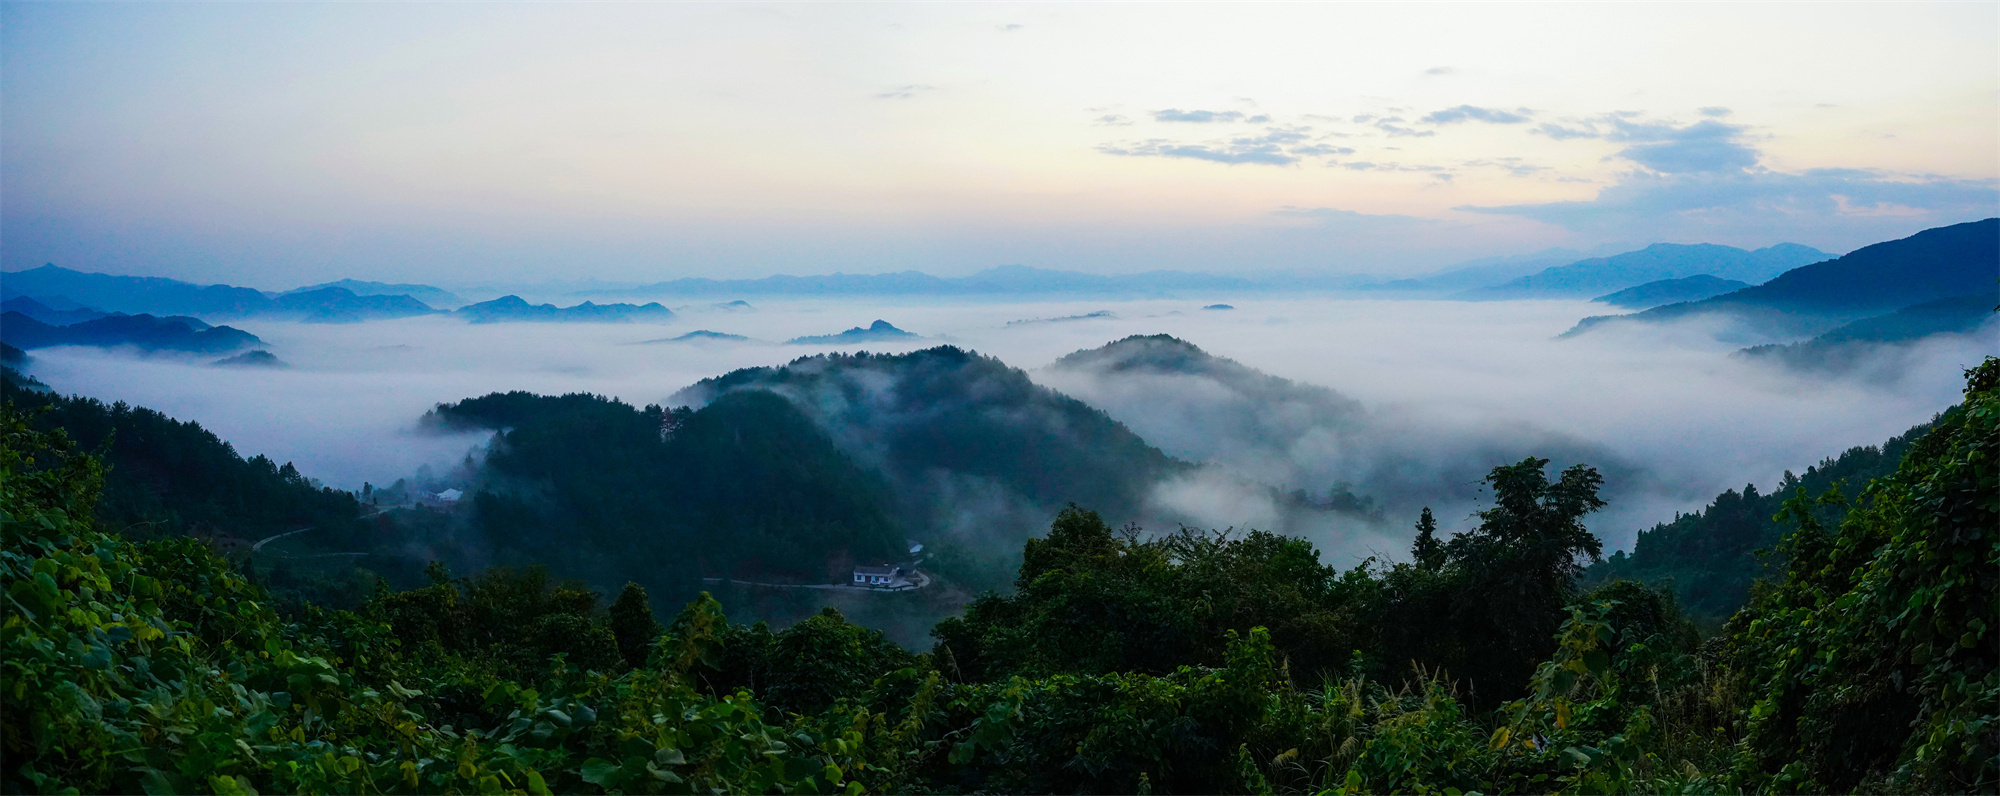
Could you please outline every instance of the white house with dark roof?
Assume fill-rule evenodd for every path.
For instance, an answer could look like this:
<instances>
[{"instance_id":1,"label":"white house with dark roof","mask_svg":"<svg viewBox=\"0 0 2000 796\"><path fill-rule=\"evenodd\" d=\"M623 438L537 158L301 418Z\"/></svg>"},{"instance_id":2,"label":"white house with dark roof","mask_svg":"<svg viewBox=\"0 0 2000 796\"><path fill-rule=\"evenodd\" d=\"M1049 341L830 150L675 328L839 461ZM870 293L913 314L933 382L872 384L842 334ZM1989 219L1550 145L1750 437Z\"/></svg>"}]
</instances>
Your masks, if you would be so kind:
<instances>
[{"instance_id":1,"label":"white house with dark roof","mask_svg":"<svg viewBox=\"0 0 2000 796\"><path fill-rule=\"evenodd\" d=\"M866 588L918 588L918 578L922 578L907 564L880 564L880 566L855 566L854 571L854 586L866 586Z\"/></svg>"},{"instance_id":2,"label":"white house with dark roof","mask_svg":"<svg viewBox=\"0 0 2000 796\"><path fill-rule=\"evenodd\" d=\"M907 583L906 573L902 567L891 565L882 565L878 566L854 566L853 571L853 585L888 588L900 583Z\"/></svg>"}]
</instances>

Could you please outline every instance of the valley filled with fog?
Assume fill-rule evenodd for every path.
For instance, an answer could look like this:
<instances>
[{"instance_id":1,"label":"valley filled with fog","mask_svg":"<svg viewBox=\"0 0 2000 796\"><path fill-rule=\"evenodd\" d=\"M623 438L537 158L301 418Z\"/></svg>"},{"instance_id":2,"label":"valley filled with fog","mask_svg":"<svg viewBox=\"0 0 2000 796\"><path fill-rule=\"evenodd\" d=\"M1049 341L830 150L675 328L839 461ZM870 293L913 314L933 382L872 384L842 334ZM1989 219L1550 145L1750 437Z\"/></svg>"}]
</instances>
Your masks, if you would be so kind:
<instances>
[{"instance_id":1,"label":"valley filled with fog","mask_svg":"<svg viewBox=\"0 0 2000 796\"><path fill-rule=\"evenodd\" d=\"M35 351L32 373L57 390L143 406L208 427L246 456L261 453L339 489L359 490L480 456L489 433L419 430L418 419L435 405L499 391L600 394L638 406L661 404L702 379L830 351L899 353L948 344L997 358L1045 385L1103 411L1173 458L1214 465L1161 480L1144 512L1110 521L1280 530L1312 539L1330 564L1347 567L1363 556L1403 557L1418 507L1433 506L1446 529L1463 528L1478 503L1477 481L1489 468L1530 454L1603 470L1609 507L1587 522L1611 549L1629 548L1636 532L1750 482L1768 490L1786 469L1797 471L1853 446L1878 444L1956 402L1965 368L1977 363L1990 339L1947 336L1884 354L1897 360L1844 378L1805 375L1730 355L1741 346L1698 326L1648 326L1556 339L1600 304L1552 300L1483 302L1220 295L1196 299L1049 301L765 298L749 309L669 302L680 313L669 323L468 323L445 315L335 325L249 320L234 323L265 340L287 369L216 368L203 359L133 356L106 349L61 346ZM1058 359L1131 336L1162 334L1290 383L1278 392L1195 373L1068 367ZM784 344L783 340L867 326L878 318L922 337L843 346ZM1346 488L1376 513L1296 512L1277 495L1299 489L1316 499ZM700 329L751 339L672 341Z\"/></svg>"}]
</instances>

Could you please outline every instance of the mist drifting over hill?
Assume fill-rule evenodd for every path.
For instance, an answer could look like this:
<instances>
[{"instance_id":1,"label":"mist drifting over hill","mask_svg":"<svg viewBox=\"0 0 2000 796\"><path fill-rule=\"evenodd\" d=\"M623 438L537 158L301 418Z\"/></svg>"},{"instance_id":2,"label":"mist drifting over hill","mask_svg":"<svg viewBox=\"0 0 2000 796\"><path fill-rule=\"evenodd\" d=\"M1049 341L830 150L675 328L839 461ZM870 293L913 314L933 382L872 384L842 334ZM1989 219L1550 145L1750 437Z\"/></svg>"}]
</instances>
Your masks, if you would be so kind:
<instances>
[{"instance_id":1,"label":"mist drifting over hill","mask_svg":"<svg viewBox=\"0 0 2000 796\"><path fill-rule=\"evenodd\" d=\"M1732 349L1692 328L1552 339L1592 307L1579 301L1477 303L1327 299L1275 300L1218 295L1239 308L1229 313L1199 311L1209 301L1025 302L766 301L754 313L688 312L668 324L467 324L439 316L337 326L250 320L242 323L294 367L283 370L195 368L200 364L71 347L36 351L34 373L58 389L124 400L205 424L246 452L263 453L343 489L389 482L427 464L443 469L479 452L484 435L414 435L415 420L434 405L497 391L592 392L640 405L665 402L696 383L746 367L779 366L830 348L764 343L853 327L880 317L924 337L841 349L901 353L947 343L1023 371L1035 382L1104 412L1163 453L1207 468L1151 498L1177 510L1151 519L1214 526L1287 528L1305 533L1337 560L1402 550L1415 509L1430 504L1449 528L1478 504L1475 475L1500 462L1531 454L1597 465L1606 471L1612 506L1591 523L1616 548L1639 529L1748 481L1764 482L1851 445L1886 439L1952 403L1956 370L1977 358L1977 341L1939 340L1897 353L1912 363L1895 382L1862 383L1787 373L1725 356ZM1235 363L1193 373L1140 369L1111 376L1062 358L1138 334L1164 334ZM1383 520L1290 511L1271 489L1322 499L1338 485L1376 501ZM709 340L671 346L634 344L677 336L697 328L745 336L752 341ZM1086 317L1062 324L1007 325L1020 318ZM1315 527L1291 527L1299 515L1326 519Z\"/></svg>"}]
</instances>

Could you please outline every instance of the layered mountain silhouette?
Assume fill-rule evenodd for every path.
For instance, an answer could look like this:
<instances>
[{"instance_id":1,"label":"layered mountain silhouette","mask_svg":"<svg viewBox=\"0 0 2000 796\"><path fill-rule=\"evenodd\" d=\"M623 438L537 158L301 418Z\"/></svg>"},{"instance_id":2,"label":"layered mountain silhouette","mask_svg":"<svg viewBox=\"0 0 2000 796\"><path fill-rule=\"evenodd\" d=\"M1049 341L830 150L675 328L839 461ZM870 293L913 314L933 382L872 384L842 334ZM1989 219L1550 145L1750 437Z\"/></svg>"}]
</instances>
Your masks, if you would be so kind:
<instances>
[{"instance_id":1,"label":"layered mountain silhouette","mask_svg":"<svg viewBox=\"0 0 2000 796\"><path fill-rule=\"evenodd\" d=\"M1768 344L1744 349L1738 354L1754 359L1774 361L1796 369L1838 373L1851 369L1880 346L1906 344L1936 335L1973 333L1996 323L1995 307L2000 301L1991 295L1955 297L1917 304L1882 315L1865 318L1846 324L1806 341L1790 344Z\"/></svg>"},{"instance_id":2,"label":"layered mountain silhouette","mask_svg":"<svg viewBox=\"0 0 2000 796\"><path fill-rule=\"evenodd\" d=\"M200 285L173 279L88 273L47 265L37 268L6 274L0 292L8 299L28 297L56 310L55 296L106 313L229 318L266 317L316 322L348 322L429 314L437 310L407 295L362 294L335 284L274 295L253 289L220 284Z\"/></svg>"},{"instance_id":3,"label":"layered mountain silhouette","mask_svg":"<svg viewBox=\"0 0 2000 796\"><path fill-rule=\"evenodd\" d=\"M1667 304L1701 300L1751 286L1745 282L1703 274L1688 277L1655 281L1596 297L1593 301L1634 309L1646 309Z\"/></svg>"},{"instance_id":4,"label":"layered mountain silhouette","mask_svg":"<svg viewBox=\"0 0 2000 796\"><path fill-rule=\"evenodd\" d=\"M1786 243L1752 251L1715 244L1676 244L1660 243L1632 252L1578 261L1498 284L1461 292L1459 298L1486 300L1496 299L1590 297L1658 281L1704 275L1756 284L1803 265L1831 259L1835 256L1803 245Z\"/></svg>"},{"instance_id":5,"label":"layered mountain silhouette","mask_svg":"<svg viewBox=\"0 0 2000 796\"><path fill-rule=\"evenodd\" d=\"M1564 336L1571 336L1610 324L1651 323L1705 317L1729 324L1743 336L1782 340L1815 336L1856 320L1923 303L1964 296L1996 297L1996 278L2000 278L2000 218L1924 230L1907 238L1871 245L1835 259L1795 268L1761 284L1707 299L1666 305L1630 315L1586 318Z\"/></svg>"},{"instance_id":6,"label":"layered mountain silhouette","mask_svg":"<svg viewBox=\"0 0 2000 796\"><path fill-rule=\"evenodd\" d=\"M461 297L447 290L424 284L397 284L349 279L341 280L299 288L286 293L300 293L325 288L342 288L358 296L407 296L433 307L454 307L466 303Z\"/></svg>"},{"instance_id":7,"label":"layered mountain silhouette","mask_svg":"<svg viewBox=\"0 0 2000 796\"><path fill-rule=\"evenodd\" d=\"M63 297L52 297L41 299L25 296L17 296L0 303L0 312L18 312L43 323L55 326L63 326L104 317L110 314L93 308L82 306Z\"/></svg>"},{"instance_id":8,"label":"layered mountain silhouette","mask_svg":"<svg viewBox=\"0 0 2000 796\"><path fill-rule=\"evenodd\" d=\"M940 277L916 271L882 274L778 275L756 279L685 278L612 292L608 295L648 296L781 295L973 295L1038 294L1157 294L1170 291L1251 288L1255 283L1238 277L1176 271L1156 271L1137 274L1101 275L1010 265L988 269L966 277Z\"/></svg>"},{"instance_id":9,"label":"layered mountain silhouette","mask_svg":"<svg viewBox=\"0 0 2000 796\"><path fill-rule=\"evenodd\" d=\"M169 351L210 354L222 354L265 345L255 335L227 326L211 326L197 319L183 316L157 317L148 314L107 316L65 326L51 326L14 310L0 314L0 340L20 349L34 349L65 345L116 347L128 346L145 351Z\"/></svg>"},{"instance_id":10,"label":"layered mountain silhouette","mask_svg":"<svg viewBox=\"0 0 2000 796\"><path fill-rule=\"evenodd\" d=\"M274 299L268 308L259 312L259 316L272 316L317 323L344 323L410 317L438 313L435 309L407 295L358 295L344 287L322 287L314 289L283 294Z\"/></svg>"},{"instance_id":11,"label":"layered mountain silhouette","mask_svg":"<svg viewBox=\"0 0 2000 796\"><path fill-rule=\"evenodd\" d=\"M656 302L639 305L624 303L598 304L588 301L569 307L559 307L553 304L531 304L518 296L509 295L498 299L464 306L455 311L456 315L474 323L519 322L618 323L642 321L662 322L676 317L671 310Z\"/></svg>"},{"instance_id":12,"label":"layered mountain silhouette","mask_svg":"<svg viewBox=\"0 0 2000 796\"><path fill-rule=\"evenodd\" d=\"M1549 268L1569 264L1594 256L1616 254L1623 250L1614 246L1599 248L1589 252L1563 248L1553 248L1528 254L1495 256L1476 259L1424 276L1397 279L1365 286L1361 289L1376 291L1427 292L1453 292L1493 285L1540 272Z\"/></svg>"}]
</instances>

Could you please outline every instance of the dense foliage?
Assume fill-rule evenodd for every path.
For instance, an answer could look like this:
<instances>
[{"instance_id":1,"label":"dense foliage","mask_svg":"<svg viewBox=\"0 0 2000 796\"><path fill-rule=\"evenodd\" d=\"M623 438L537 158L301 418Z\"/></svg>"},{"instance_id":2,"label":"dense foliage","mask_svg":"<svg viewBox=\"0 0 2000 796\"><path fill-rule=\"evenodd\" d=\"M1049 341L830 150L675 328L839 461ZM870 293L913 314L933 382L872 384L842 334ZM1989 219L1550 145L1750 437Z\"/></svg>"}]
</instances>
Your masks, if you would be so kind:
<instances>
[{"instance_id":1,"label":"dense foliage","mask_svg":"<svg viewBox=\"0 0 2000 796\"><path fill-rule=\"evenodd\" d=\"M358 611L271 610L265 594L195 539L130 542L93 519L104 465L11 407L0 413L0 590L6 594L2 787L10 791L173 792L1235 792L1993 792L2000 789L2000 684L1991 623L2000 574L2000 359L1971 372L1965 405L1912 445L1897 470L1861 491L1837 526L1820 520L1804 491L1787 500L1786 572L1703 645L1667 597L1625 580L1579 594L1574 579L1597 545L1580 520L1598 505L1595 471L1577 466L1551 477L1537 458L1493 469L1494 500L1474 530L1423 546L1416 563L1332 571L1303 542L1265 534L1122 535L1085 510L1070 510L1024 552L1018 589L941 626L936 650L915 655L829 611L781 629L732 625L705 595L662 626L636 585L612 601L533 569L495 569L462 579L433 566L428 587L375 593Z\"/></svg>"},{"instance_id":2,"label":"dense foliage","mask_svg":"<svg viewBox=\"0 0 2000 796\"><path fill-rule=\"evenodd\" d=\"M1787 471L1773 492L1761 493L1754 484L1720 494L1701 511L1676 516L1674 520L1639 532L1632 552L1617 552L1585 571L1585 581L1598 583L1627 578L1672 591L1692 619L1712 627L1718 626L1749 601L1753 581L1775 579L1784 573L1785 555L1778 545L1792 524L1777 518L1786 500L1800 490L1817 496L1832 488L1853 492L1894 471L1912 444L1929 432L1933 424L1927 422L1877 446L1857 446L1808 468L1800 476ZM1826 502L1806 509L1819 524L1837 525L1847 509L1843 503Z\"/></svg>"},{"instance_id":3,"label":"dense foliage","mask_svg":"<svg viewBox=\"0 0 2000 796\"><path fill-rule=\"evenodd\" d=\"M1992 791L2000 784L2000 638L1995 632L2000 586L2000 361L1991 358L1971 373L1962 411L1947 415L1911 447L1896 471L1862 491L1837 529L1814 520L1809 497L1801 491L1786 503L1784 515L1798 523L1783 545L1790 558L1784 582L1757 595L1750 606L1730 620L1727 637L1732 663L1751 704L1737 772L1746 784L1769 790L1801 791L1897 788L1933 792ZM1841 500L1837 491L1820 500Z\"/></svg>"},{"instance_id":4,"label":"dense foliage","mask_svg":"<svg viewBox=\"0 0 2000 796\"><path fill-rule=\"evenodd\" d=\"M617 641L631 617L598 619L595 595L530 572L497 572L417 590L379 596L360 613L316 610L281 618L263 603L263 593L195 539L130 542L96 527L90 517L104 468L56 433L35 431L11 406L0 418L0 534L5 594L4 788L10 792L545 792L608 788L654 792L831 792L847 789L868 766L862 740L871 716L853 708L836 720L771 724L747 695L696 690L689 669L709 657L686 628L657 668L629 669ZM693 625L712 626L717 616L697 605Z\"/></svg>"}]
</instances>

